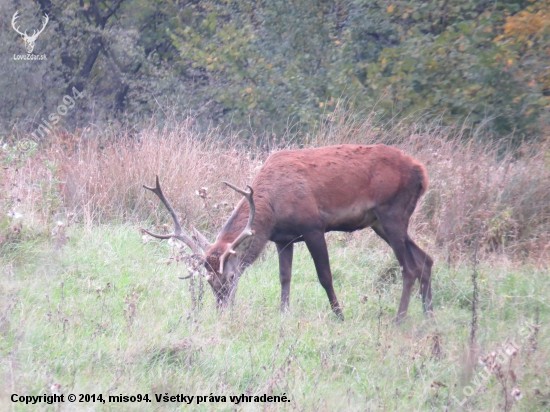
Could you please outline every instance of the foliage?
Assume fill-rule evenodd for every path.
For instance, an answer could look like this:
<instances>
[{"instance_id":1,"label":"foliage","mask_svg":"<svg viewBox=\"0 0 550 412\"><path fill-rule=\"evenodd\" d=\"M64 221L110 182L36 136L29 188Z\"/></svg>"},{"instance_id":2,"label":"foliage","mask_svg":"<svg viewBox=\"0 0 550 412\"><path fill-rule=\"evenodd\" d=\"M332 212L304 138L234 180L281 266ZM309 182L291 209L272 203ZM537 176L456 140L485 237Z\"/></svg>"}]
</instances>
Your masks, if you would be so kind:
<instances>
[{"instance_id":1,"label":"foliage","mask_svg":"<svg viewBox=\"0 0 550 412\"><path fill-rule=\"evenodd\" d=\"M180 1L134 0L84 0L79 3L62 0L37 0L21 9L21 16L50 14L50 26L37 41L37 53L47 53L49 59L43 62L3 61L6 74L0 81L4 101L0 113L5 120L4 133L15 125L24 131L32 130L40 120L56 108L64 94L74 85L85 88L89 100L80 103L63 126L84 127L91 122L104 126L137 121L156 113L159 117L188 110L198 116L198 122L228 124L256 133L272 130L281 136L290 124L307 128L328 117L340 100L358 112L375 110L384 120L419 113L448 125L466 121L473 134L516 142L544 136L550 108L549 45L550 1L544 0L489 2L484 0L431 2L416 0L289 1L213 0ZM1 5L2 43L7 56L22 51L15 32L9 29L9 19L17 7L15 2ZM32 18L24 23L32 27Z\"/></svg>"}]
</instances>

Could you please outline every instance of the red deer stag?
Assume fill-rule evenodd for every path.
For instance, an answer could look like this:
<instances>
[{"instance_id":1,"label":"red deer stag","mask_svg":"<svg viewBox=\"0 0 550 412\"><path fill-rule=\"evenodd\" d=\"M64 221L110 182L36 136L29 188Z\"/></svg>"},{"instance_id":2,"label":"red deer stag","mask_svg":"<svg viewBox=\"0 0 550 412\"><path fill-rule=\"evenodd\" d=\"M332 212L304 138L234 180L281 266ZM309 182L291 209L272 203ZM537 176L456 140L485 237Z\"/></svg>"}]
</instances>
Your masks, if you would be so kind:
<instances>
[{"instance_id":1,"label":"red deer stag","mask_svg":"<svg viewBox=\"0 0 550 412\"><path fill-rule=\"evenodd\" d=\"M403 289L396 320L401 321L406 315L415 279L419 280L424 312L432 312L431 279L432 259L408 236L408 223L419 198L427 189L428 179L425 167L399 150L388 146L340 145L313 149L287 150L273 153L267 160L246 192L228 183L224 183L244 196L235 209L212 245L193 227L193 238L184 233L172 207L163 194L157 177L155 188L143 186L154 192L168 209L175 224L175 230L172 234L158 235L143 229L147 234L161 239L176 238L187 244L194 253L202 256L207 272L207 279L213 289L218 307L222 307L233 300L241 273L257 259L268 241L275 242L278 251L281 292L281 309L288 309L294 243L304 241L313 259L319 280L327 293L332 309L338 317L344 318L334 290L324 233L331 231L353 232L370 226L393 250L402 269Z\"/></svg>"}]
</instances>

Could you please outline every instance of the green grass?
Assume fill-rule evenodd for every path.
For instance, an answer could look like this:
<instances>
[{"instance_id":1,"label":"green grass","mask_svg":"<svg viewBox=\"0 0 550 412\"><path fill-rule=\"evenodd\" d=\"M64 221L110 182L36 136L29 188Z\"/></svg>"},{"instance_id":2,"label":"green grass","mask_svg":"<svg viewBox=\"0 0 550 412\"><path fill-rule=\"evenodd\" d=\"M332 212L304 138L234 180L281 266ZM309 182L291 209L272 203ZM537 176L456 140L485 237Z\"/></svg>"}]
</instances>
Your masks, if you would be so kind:
<instances>
[{"instance_id":1,"label":"green grass","mask_svg":"<svg viewBox=\"0 0 550 412\"><path fill-rule=\"evenodd\" d=\"M166 264L173 248L166 242L143 243L137 228L124 225L107 225L86 229L74 226L67 230L70 239L62 246L43 236L31 236L3 247L0 263L0 410L57 410L55 406L12 404L10 394L37 395L50 392L51 383L60 383L62 393L149 395L153 403L65 403L60 410L231 410L372 411L461 410L453 396L461 401L464 385L471 385L466 359L471 319L472 265L467 262L450 268L440 262L435 265L433 279L436 320L424 319L417 293L411 303L408 322L398 328L392 324L401 293L401 280L390 277L395 264L389 247L368 234L357 234L346 241L330 235L330 253L337 294L347 319L341 323L330 311L325 292L318 283L310 256L303 245L296 247L289 313L280 314L278 270L274 248L270 246L263 258L248 269L241 279L235 306L222 313L217 312L209 287L206 283L202 308L191 311L190 283L176 278L186 272L183 264ZM479 356L498 349L507 339L522 343L522 350L511 364L524 397L512 407L519 411L547 410L550 406L550 340L548 335L550 283L546 272L527 265L481 262L478 267L479 303L477 340ZM502 386L492 375L462 408L475 411L503 410ZM155 403L154 394L227 395L227 403ZM287 394L290 403L245 403L235 407L228 395ZM533 322L538 307L540 328L533 352L533 332L526 340L519 335L522 325ZM435 380L445 385L432 387Z\"/></svg>"}]
</instances>

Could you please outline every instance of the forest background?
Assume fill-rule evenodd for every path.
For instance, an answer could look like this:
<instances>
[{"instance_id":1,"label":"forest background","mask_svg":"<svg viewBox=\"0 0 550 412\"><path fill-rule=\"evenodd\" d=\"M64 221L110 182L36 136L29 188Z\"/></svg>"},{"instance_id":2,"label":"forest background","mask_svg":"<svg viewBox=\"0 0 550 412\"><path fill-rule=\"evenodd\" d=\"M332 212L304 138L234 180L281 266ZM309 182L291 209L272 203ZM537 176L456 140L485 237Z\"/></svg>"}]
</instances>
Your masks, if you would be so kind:
<instances>
[{"instance_id":1,"label":"forest background","mask_svg":"<svg viewBox=\"0 0 550 412\"><path fill-rule=\"evenodd\" d=\"M138 129L152 118L161 123L183 114L192 116L202 127L229 126L249 139L267 135L280 141L290 131L300 134L329 119L338 104L358 116L373 115L384 124L405 119L435 121L440 125L468 129L468 136L514 144L547 137L550 120L550 0L506 1L452 0L436 1L365 0L329 1L98 0L10 0L0 3L0 100L1 136L9 140L36 129L43 118L55 111L64 96L75 88L87 95L55 127L81 135L92 124L103 130ZM10 26L14 11L20 11L17 23L22 31L39 30L43 14L49 15L49 23L36 42L34 54L46 54L46 61L15 61L12 56L24 53L24 41Z\"/></svg>"}]
</instances>

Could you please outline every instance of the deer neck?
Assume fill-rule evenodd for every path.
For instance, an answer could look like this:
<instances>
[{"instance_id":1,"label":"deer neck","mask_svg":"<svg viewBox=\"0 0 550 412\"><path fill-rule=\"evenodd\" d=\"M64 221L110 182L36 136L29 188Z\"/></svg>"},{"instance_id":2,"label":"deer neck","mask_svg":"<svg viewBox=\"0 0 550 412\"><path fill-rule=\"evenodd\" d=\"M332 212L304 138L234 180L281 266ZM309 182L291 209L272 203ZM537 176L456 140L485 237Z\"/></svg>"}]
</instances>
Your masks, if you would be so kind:
<instances>
[{"instance_id":1,"label":"deer neck","mask_svg":"<svg viewBox=\"0 0 550 412\"><path fill-rule=\"evenodd\" d=\"M255 233L254 238L250 246L242 258L242 263L243 269L253 263L260 255L268 242L272 227L269 211L271 210L266 210L262 202L256 202L256 216L252 228ZM239 203L219 234L216 242L231 244L246 226L249 214L249 205L245 198L239 202Z\"/></svg>"}]
</instances>

